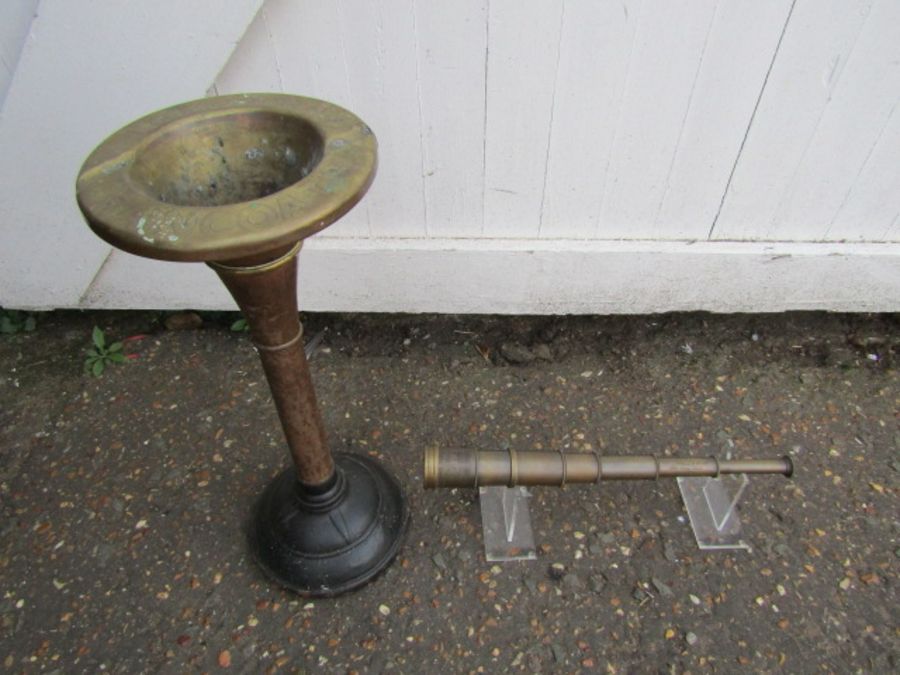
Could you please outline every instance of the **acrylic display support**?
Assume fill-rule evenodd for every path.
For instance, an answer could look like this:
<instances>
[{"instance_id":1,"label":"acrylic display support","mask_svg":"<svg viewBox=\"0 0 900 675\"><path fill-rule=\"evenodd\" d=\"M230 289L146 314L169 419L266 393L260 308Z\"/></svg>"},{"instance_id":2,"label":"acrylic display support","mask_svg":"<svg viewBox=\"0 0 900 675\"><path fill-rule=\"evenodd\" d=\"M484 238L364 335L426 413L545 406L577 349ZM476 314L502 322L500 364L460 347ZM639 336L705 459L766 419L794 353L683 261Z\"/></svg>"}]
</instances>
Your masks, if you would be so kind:
<instances>
[{"instance_id":1,"label":"acrylic display support","mask_svg":"<svg viewBox=\"0 0 900 675\"><path fill-rule=\"evenodd\" d=\"M750 481L745 473L733 476L707 477L679 477L677 481L689 518L695 539L700 549L705 550L739 549L750 550L750 546L742 538L742 528L738 510L739 503Z\"/></svg>"},{"instance_id":2,"label":"acrylic display support","mask_svg":"<svg viewBox=\"0 0 900 675\"><path fill-rule=\"evenodd\" d=\"M487 561L535 560L536 556L534 537L527 500L532 496L524 486L508 487L500 486L479 487L479 500L481 510L485 556Z\"/></svg>"},{"instance_id":3,"label":"acrylic display support","mask_svg":"<svg viewBox=\"0 0 900 675\"><path fill-rule=\"evenodd\" d=\"M745 473L732 476L708 477L678 477L677 481L696 542L701 550L751 550L744 539L738 506L750 482ZM487 486L479 488L479 494L485 558L490 562L536 559L536 549L528 502L531 495L525 487Z\"/></svg>"}]
</instances>

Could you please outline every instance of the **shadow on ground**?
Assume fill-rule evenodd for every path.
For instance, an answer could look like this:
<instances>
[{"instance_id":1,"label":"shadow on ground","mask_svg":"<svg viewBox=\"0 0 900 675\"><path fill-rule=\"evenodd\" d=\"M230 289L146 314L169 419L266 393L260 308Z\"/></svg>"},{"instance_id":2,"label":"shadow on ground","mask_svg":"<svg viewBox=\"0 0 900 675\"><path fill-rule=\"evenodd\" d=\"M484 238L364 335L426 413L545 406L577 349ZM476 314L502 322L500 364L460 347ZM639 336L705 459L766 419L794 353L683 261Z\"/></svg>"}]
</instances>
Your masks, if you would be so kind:
<instances>
[{"instance_id":1,"label":"shadow on ground","mask_svg":"<svg viewBox=\"0 0 900 675\"><path fill-rule=\"evenodd\" d=\"M898 592L900 454L897 317L800 314L749 316L675 315L626 318L517 318L312 315L306 319L308 337L325 332L311 365L333 448L381 457L402 480L414 517L399 560L375 583L335 601L307 601L269 585L250 561L242 528L261 488L287 461L263 375L245 334L228 331L232 318L209 314L201 328L167 332L158 313L59 313L38 315L35 332L0 336L0 494L3 510L0 561L0 660L10 672L301 672L702 672L889 672L900 667ZM535 489L531 507L539 548L538 561L495 565L483 559L478 503L472 491L422 491L420 455L427 444L499 448L704 455L732 450L738 457L791 454L797 467L794 479L755 477L742 516L752 552L702 552L697 549L673 480ZM96 378L83 374L83 359L96 323L132 357Z\"/></svg>"}]
</instances>

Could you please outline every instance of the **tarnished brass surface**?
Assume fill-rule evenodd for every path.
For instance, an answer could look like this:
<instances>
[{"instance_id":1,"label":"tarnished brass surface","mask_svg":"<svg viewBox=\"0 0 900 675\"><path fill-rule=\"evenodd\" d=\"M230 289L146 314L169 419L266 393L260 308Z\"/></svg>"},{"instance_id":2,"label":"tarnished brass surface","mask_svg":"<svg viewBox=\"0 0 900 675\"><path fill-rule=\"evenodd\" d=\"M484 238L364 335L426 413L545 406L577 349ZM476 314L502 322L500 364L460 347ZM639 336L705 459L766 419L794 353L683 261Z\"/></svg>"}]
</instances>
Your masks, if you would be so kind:
<instances>
[{"instance_id":1,"label":"tarnished brass surface","mask_svg":"<svg viewBox=\"0 0 900 675\"><path fill-rule=\"evenodd\" d=\"M560 486L569 483L594 483L603 480L648 479L684 476L717 476L721 474L747 473L792 475L793 465L789 457L753 460L720 460L714 457L704 458L659 458L651 455L633 456L602 456L592 453L485 451L467 449L430 447L426 449L424 459L424 484L425 488L448 487L473 487L496 485L543 485Z\"/></svg>"},{"instance_id":2,"label":"tarnished brass surface","mask_svg":"<svg viewBox=\"0 0 900 675\"><path fill-rule=\"evenodd\" d=\"M304 350L296 300L297 258L303 239L331 224L358 202L370 184L376 167L376 140L367 126L350 112L323 101L288 95L256 94L203 99L156 112L121 129L99 146L86 161L77 182L78 203L93 230L114 246L142 256L179 261L204 261L217 273L246 316L295 466L279 474L262 493L248 532L252 552L265 572L284 586L307 596L333 596L356 588L377 576L396 557L409 521L409 509L398 482L372 458L330 453Z\"/></svg>"},{"instance_id":3,"label":"tarnished brass surface","mask_svg":"<svg viewBox=\"0 0 900 675\"><path fill-rule=\"evenodd\" d=\"M145 257L181 261L225 261L268 252L318 232L342 216L363 196L375 175L377 144L372 132L357 116L331 103L305 97L277 94L240 94L193 101L152 113L122 128L107 139L86 160L77 179L76 194L81 209L94 232L114 246Z\"/></svg>"},{"instance_id":4,"label":"tarnished brass surface","mask_svg":"<svg viewBox=\"0 0 900 675\"><path fill-rule=\"evenodd\" d=\"M92 230L116 247L145 257L183 261L205 261L216 271L244 313L264 368L301 483L314 487L331 479L334 467L303 350L296 298L297 254L304 238L331 224L356 204L370 186L376 166L377 141L369 128L355 115L333 104L310 98L278 94L245 94L197 100L154 112L113 133L86 159L75 186L79 205Z\"/></svg>"},{"instance_id":5,"label":"tarnished brass surface","mask_svg":"<svg viewBox=\"0 0 900 675\"><path fill-rule=\"evenodd\" d=\"M306 485L322 485L330 479L334 471L334 463L327 445L326 434L305 355L296 297L297 257L299 246L294 246L286 253L268 262L249 266L222 265L210 263L241 308L250 327L251 336L262 363L299 479Z\"/></svg>"}]
</instances>

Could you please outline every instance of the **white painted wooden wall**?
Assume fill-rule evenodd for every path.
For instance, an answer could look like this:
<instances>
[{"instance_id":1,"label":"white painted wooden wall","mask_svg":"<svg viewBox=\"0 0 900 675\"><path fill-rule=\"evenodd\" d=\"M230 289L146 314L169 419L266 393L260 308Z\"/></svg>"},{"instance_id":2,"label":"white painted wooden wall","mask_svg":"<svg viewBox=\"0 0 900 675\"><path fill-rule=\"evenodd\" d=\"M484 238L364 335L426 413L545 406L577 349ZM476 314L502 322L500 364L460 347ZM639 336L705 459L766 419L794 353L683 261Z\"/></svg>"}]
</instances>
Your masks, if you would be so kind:
<instances>
[{"instance_id":1,"label":"white painted wooden wall","mask_svg":"<svg viewBox=\"0 0 900 675\"><path fill-rule=\"evenodd\" d=\"M29 32L32 20L38 5L38 0L5 0L0 7L0 108L1 110L12 78L17 66L22 49Z\"/></svg>"},{"instance_id":2,"label":"white painted wooden wall","mask_svg":"<svg viewBox=\"0 0 900 675\"><path fill-rule=\"evenodd\" d=\"M216 279L201 266L143 261L97 243L69 204L78 163L96 141L138 113L208 92L281 91L331 99L361 115L380 138L380 174L366 199L349 216L309 242L301 256L301 303L307 309L460 312L649 312L691 308L741 312L789 309L900 310L900 3L897 0L260 0L221 4L42 0L0 121L0 142L17 148L0 156L1 305L131 307L231 307ZM35 146L26 125L72 118L56 130L42 127L38 139L47 150L62 135L79 134L65 143L65 161L52 171L53 205L36 204L41 160L24 152ZM49 261L47 246L82 263L78 271L40 282L32 258ZM90 53L78 62L96 71L78 76L62 31Z\"/></svg>"}]
</instances>

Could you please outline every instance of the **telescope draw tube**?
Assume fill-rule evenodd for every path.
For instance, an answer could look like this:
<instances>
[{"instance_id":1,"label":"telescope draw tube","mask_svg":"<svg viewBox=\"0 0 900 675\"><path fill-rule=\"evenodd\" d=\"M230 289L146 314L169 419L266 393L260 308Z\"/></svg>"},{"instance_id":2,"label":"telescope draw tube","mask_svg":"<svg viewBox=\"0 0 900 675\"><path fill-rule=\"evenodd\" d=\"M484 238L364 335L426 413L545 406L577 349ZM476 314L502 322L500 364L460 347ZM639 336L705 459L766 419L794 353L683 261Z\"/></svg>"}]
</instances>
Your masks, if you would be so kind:
<instances>
[{"instance_id":1,"label":"telescope draw tube","mask_svg":"<svg viewBox=\"0 0 900 675\"><path fill-rule=\"evenodd\" d=\"M426 449L424 463L424 488L453 487L473 488L496 485L512 487L519 485L531 486L538 485L561 486L570 483L595 483L605 480L654 479L665 477L715 477L725 474L780 474L790 478L793 472L793 463L788 456L773 459L721 460L714 457L700 458L661 458L651 455L621 456L601 456L596 453L572 453L540 451L518 452L514 450L494 451L432 447Z\"/></svg>"}]
</instances>

